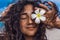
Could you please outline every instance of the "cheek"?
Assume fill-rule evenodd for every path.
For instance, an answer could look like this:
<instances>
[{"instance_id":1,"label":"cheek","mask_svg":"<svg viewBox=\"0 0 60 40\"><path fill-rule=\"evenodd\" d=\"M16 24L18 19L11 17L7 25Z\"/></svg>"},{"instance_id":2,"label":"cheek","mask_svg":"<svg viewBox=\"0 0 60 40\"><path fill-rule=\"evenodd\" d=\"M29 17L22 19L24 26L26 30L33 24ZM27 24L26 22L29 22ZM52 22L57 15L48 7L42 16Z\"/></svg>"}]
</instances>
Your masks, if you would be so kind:
<instances>
[{"instance_id":1,"label":"cheek","mask_svg":"<svg viewBox=\"0 0 60 40\"><path fill-rule=\"evenodd\" d=\"M27 20L21 20L20 22L20 26L23 27L27 25Z\"/></svg>"},{"instance_id":2,"label":"cheek","mask_svg":"<svg viewBox=\"0 0 60 40\"><path fill-rule=\"evenodd\" d=\"M21 20L20 23L20 29L23 34L27 33L26 32L27 20Z\"/></svg>"}]
</instances>

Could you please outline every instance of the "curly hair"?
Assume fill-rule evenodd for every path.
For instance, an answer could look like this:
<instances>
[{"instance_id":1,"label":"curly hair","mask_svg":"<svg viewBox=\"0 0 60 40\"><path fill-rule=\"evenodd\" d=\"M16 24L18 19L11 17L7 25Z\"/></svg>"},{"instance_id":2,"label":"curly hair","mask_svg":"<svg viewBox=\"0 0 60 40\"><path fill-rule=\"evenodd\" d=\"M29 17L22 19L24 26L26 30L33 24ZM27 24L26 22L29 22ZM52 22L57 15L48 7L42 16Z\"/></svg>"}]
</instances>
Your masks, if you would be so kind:
<instances>
[{"instance_id":1,"label":"curly hair","mask_svg":"<svg viewBox=\"0 0 60 40\"><path fill-rule=\"evenodd\" d=\"M18 2L12 6L7 14L4 18L6 18L5 21L6 33L7 31L9 38L8 36L9 39L7 40L25 40L23 36L25 35L22 35L20 28L19 30L20 24L19 25L20 18L20 14L23 9L25 5L30 4L34 6L35 7L40 7L36 2L26 1L22 3L20 1ZM46 29L45 31L45 25L42 23L40 23L38 29L38 30L35 36L34 35L34 40L47 40L47 38L45 34Z\"/></svg>"}]
</instances>

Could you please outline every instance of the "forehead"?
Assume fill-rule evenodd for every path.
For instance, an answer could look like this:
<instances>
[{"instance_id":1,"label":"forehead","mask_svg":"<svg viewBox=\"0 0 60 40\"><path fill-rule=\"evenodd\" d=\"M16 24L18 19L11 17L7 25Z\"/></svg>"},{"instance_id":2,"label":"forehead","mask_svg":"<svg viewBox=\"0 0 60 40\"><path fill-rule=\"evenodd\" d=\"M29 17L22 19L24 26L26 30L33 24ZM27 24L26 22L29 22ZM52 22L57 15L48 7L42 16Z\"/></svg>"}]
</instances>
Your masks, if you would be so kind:
<instances>
[{"instance_id":1,"label":"forehead","mask_svg":"<svg viewBox=\"0 0 60 40\"><path fill-rule=\"evenodd\" d=\"M29 10L33 9L33 5L29 4L25 5L24 8L25 10Z\"/></svg>"},{"instance_id":2,"label":"forehead","mask_svg":"<svg viewBox=\"0 0 60 40\"><path fill-rule=\"evenodd\" d=\"M25 5L24 8L24 13L26 13L31 14L33 11L33 5L29 4L27 5Z\"/></svg>"}]
</instances>

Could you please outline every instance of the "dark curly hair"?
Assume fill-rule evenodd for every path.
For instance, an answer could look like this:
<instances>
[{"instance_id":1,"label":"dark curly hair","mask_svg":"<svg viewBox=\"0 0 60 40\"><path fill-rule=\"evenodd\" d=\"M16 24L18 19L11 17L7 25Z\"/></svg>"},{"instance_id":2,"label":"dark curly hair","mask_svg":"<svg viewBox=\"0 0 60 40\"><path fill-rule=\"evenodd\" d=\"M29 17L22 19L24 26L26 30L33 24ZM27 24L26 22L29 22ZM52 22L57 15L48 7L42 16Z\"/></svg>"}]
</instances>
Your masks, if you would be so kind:
<instances>
[{"instance_id":1,"label":"dark curly hair","mask_svg":"<svg viewBox=\"0 0 60 40\"><path fill-rule=\"evenodd\" d=\"M20 18L20 14L23 9L25 5L30 4L34 6L35 7L39 7L39 5L35 2L28 1L22 2L18 1L20 2L18 2L11 7L10 10L4 18L5 18L5 23L6 31L8 35L8 37L9 39L7 40L25 40L23 36L25 35L22 35L20 28L19 30L20 24L19 25ZM38 30L35 36L34 35L34 40L47 40L45 33L45 26L42 22L41 24L40 22Z\"/></svg>"}]
</instances>

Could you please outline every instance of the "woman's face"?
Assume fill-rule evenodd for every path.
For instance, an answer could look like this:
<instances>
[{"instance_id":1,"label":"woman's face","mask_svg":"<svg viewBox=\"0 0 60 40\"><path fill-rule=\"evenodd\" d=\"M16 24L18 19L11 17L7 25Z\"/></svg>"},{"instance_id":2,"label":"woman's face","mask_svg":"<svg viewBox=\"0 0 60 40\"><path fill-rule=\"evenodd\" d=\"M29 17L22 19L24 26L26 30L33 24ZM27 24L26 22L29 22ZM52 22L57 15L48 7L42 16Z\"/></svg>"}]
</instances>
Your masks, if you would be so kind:
<instances>
[{"instance_id":1,"label":"woman's face","mask_svg":"<svg viewBox=\"0 0 60 40\"><path fill-rule=\"evenodd\" d=\"M37 27L37 23L36 25L35 22L31 19L31 15L33 11L33 6L31 4L25 5L23 10L25 11L21 12L20 19L20 28L22 33L27 36L34 36L37 31L38 25Z\"/></svg>"}]
</instances>

